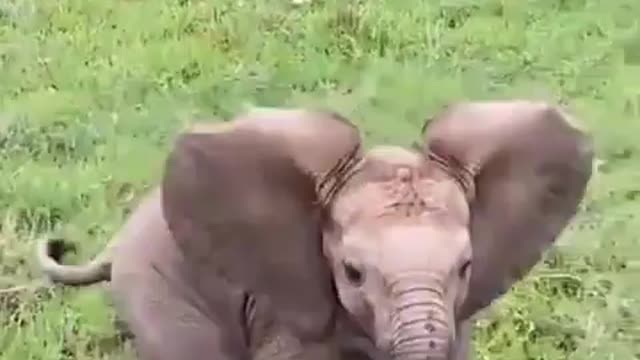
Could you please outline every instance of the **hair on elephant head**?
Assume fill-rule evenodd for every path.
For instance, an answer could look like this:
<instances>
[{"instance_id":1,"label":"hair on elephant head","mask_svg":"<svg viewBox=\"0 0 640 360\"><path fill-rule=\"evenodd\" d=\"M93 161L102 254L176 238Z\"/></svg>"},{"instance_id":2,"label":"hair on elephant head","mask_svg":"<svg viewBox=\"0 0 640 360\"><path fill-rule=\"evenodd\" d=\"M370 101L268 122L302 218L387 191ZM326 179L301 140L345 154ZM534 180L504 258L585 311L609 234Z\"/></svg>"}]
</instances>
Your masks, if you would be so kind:
<instances>
[{"instance_id":1,"label":"hair on elephant head","mask_svg":"<svg viewBox=\"0 0 640 360\"><path fill-rule=\"evenodd\" d=\"M348 180L336 194L330 209L331 218L325 226L324 244L342 304L376 342L377 346L390 352L395 360L450 359L455 351L457 328L462 322L503 294L532 268L576 213L591 174L593 153L591 139L569 124L569 116L550 104L519 100L498 102L469 102L452 105L436 116L424 127L424 142L419 150L380 145L365 153L361 161L350 169Z\"/></svg>"}]
</instances>

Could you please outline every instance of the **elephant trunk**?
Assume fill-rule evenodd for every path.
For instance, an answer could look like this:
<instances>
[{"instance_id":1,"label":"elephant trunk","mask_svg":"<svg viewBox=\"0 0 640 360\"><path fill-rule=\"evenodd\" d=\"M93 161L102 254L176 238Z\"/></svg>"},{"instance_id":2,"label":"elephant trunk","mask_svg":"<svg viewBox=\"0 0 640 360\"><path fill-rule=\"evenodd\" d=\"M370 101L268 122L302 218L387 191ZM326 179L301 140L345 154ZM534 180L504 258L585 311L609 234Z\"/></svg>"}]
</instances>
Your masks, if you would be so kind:
<instances>
[{"instance_id":1,"label":"elephant trunk","mask_svg":"<svg viewBox=\"0 0 640 360\"><path fill-rule=\"evenodd\" d=\"M392 292L394 300L395 310L392 322L393 331L391 352L394 360L443 360L448 358L452 334L448 319L448 312L445 306L443 286L432 279L425 279L423 275L419 280L413 276L395 283Z\"/></svg>"}]
</instances>

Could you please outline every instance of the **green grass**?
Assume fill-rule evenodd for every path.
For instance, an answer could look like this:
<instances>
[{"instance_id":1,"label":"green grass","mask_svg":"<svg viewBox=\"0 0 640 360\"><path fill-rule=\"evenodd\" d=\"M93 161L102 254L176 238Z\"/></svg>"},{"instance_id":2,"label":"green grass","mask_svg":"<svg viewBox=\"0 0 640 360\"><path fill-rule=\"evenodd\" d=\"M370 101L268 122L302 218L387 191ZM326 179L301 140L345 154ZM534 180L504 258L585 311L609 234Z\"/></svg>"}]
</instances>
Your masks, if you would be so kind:
<instances>
[{"instance_id":1,"label":"green grass","mask_svg":"<svg viewBox=\"0 0 640 360\"><path fill-rule=\"evenodd\" d=\"M326 105L348 116L366 131L367 144L386 142L408 144L416 139L422 120L450 101L523 96L562 101L570 106L593 132L601 165L573 227L564 233L559 244L529 276L493 307L489 317L478 324L475 341L479 359L619 359L640 359L640 221L640 141L636 141L640 128L640 4L637 0L441 1L317 1L294 7L289 1L189 0L14 0L0 4L0 287L18 286L40 279L33 260L34 241L53 231L71 234L81 249L70 261L83 261L99 251L125 218L125 212L143 192L158 180L165 154L176 130L191 120L227 117L249 105ZM100 286L81 289L0 292L0 360L55 359L128 359L132 353L116 336L108 297Z\"/></svg>"}]
</instances>

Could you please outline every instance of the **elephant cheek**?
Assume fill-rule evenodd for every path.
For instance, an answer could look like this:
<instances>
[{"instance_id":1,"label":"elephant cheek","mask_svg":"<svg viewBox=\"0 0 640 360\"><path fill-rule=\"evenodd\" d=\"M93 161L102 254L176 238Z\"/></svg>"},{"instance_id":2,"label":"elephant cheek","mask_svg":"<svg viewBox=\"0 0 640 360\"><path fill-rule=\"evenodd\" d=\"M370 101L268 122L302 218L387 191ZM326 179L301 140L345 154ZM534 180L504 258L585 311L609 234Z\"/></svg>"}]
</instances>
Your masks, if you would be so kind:
<instances>
[{"instance_id":1,"label":"elephant cheek","mask_svg":"<svg viewBox=\"0 0 640 360\"><path fill-rule=\"evenodd\" d=\"M351 322L356 324L360 331L365 333L369 337L374 337L374 324L375 326L374 310L366 299L364 295L357 291L347 288L339 288L338 292L342 306L348 312L348 317L351 321Z\"/></svg>"},{"instance_id":2,"label":"elephant cheek","mask_svg":"<svg viewBox=\"0 0 640 360\"><path fill-rule=\"evenodd\" d=\"M395 297L396 311L393 318L393 338L391 348L391 353L394 360L447 360L454 337L450 323L450 317L444 302L442 290L434 287L417 286L408 285L404 290L398 291Z\"/></svg>"}]
</instances>

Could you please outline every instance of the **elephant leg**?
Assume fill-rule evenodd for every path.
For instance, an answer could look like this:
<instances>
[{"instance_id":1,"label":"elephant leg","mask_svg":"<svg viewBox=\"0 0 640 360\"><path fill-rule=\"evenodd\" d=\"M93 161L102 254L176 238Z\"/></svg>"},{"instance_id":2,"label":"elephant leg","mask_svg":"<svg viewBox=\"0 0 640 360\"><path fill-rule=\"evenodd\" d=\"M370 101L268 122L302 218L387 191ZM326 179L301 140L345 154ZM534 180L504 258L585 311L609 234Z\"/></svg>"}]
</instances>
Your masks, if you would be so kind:
<instances>
[{"instance_id":1,"label":"elephant leg","mask_svg":"<svg viewBox=\"0 0 640 360\"><path fill-rule=\"evenodd\" d=\"M126 321L120 312L115 311L112 318L112 324L114 328L116 333L116 337L121 341L133 340L134 336ZM110 294L111 292L112 297L108 299L108 304L113 307L115 307L114 298L113 299L114 292L112 288L112 283L105 284L105 288Z\"/></svg>"},{"instance_id":2,"label":"elephant leg","mask_svg":"<svg viewBox=\"0 0 640 360\"><path fill-rule=\"evenodd\" d=\"M122 317L122 316L117 313L116 313L115 317L113 320L113 324L115 329L117 333L118 338L124 341L125 340L132 340L134 339L134 335L131 331L127 323Z\"/></svg>"},{"instance_id":3,"label":"elephant leg","mask_svg":"<svg viewBox=\"0 0 640 360\"><path fill-rule=\"evenodd\" d=\"M471 360L474 358L473 353L472 336L474 323L474 319L469 319L458 324L456 340L452 349L451 360Z\"/></svg>"},{"instance_id":4,"label":"elephant leg","mask_svg":"<svg viewBox=\"0 0 640 360\"><path fill-rule=\"evenodd\" d=\"M251 360L250 354L243 339L241 330L236 329L237 325L227 319L235 313L231 307L222 309L214 314L209 313L185 295L171 288L162 280L149 275L139 276L129 274L120 278L115 278L116 285L120 279L127 286L115 287L114 301L117 311L133 335L132 343L140 360Z\"/></svg>"}]
</instances>

